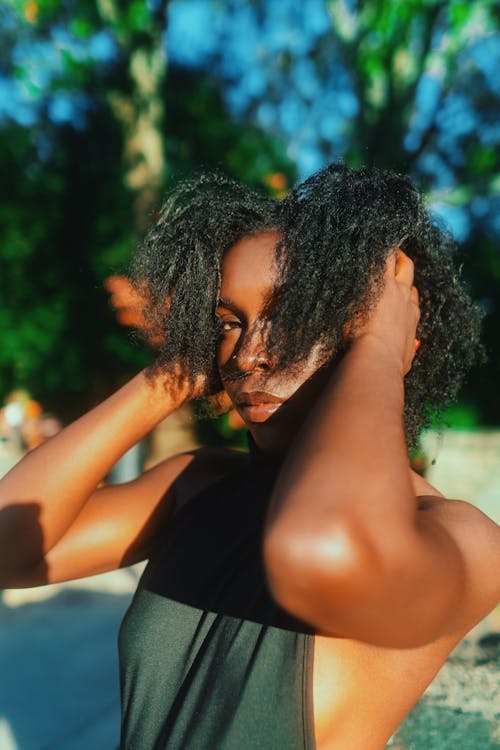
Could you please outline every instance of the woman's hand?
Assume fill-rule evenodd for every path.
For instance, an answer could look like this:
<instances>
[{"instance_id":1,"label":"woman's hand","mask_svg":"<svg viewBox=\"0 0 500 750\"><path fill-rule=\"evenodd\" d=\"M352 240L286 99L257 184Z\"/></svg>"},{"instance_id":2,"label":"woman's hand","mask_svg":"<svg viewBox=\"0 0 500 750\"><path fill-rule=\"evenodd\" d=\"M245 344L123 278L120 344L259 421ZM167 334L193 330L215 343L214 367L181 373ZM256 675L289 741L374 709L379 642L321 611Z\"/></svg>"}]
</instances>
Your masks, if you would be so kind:
<instances>
[{"instance_id":1,"label":"woman's hand","mask_svg":"<svg viewBox=\"0 0 500 750\"><path fill-rule=\"evenodd\" d=\"M147 304L147 299L127 277L122 275L115 275L107 278L104 283L105 289L110 295L110 304L114 310L118 323L125 326L135 328L142 331L147 342L154 349L158 349L162 343L162 338L148 323L144 315L144 310ZM165 368L155 370L154 365L146 370L151 385L154 390L158 386L169 393L179 403L209 397L221 390L221 383L215 378L200 374L190 381L180 364L173 364L165 374ZM166 298L165 303L165 313L167 316L170 306L170 298Z\"/></svg>"},{"instance_id":2,"label":"woman's hand","mask_svg":"<svg viewBox=\"0 0 500 750\"><path fill-rule=\"evenodd\" d=\"M114 275L107 278L104 283L105 290L110 294L110 305L114 309L117 321L122 325L143 331L146 340L152 348L157 348L161 345L162 339L153 331L146 321L144 315L144 310L147 300L125 275ZM166 312L168 312L169 303L167 299L165 306Z\"/></svg>"},{"instance_id":3,"label":"woman's hand","mask_svg":"<svg viewBox=\"0 0 500 750\"><path fill-rule=\"evenodd\" d=\"M154 366L145 370L146 377L150 382L153 389L166 392L179 406L190 401L212 397L216 391L216 386L212 384L210 379L206 374L202 373L196 375L191 379L187 376L185 371L180 363L176 363L168 366L168 369L158 369L156 372Z\"/></svg>"},{"instance_id":4,"label":"woman's hand","mask_svg":"<svg viewBox=\"0 0 500 750\"><path fill-rule=\"evenodd\" d=\"M414 263L400 248L390 252L386 262L386 268L384 276L384 288L382 294L375 307L371 312L367 321L361 325L355 323L350 333L350 338L355 339L365 336L374 337L383 342L389 353L396 358L401 367L403 376L409 372L419 344L415 336L420 314L418 290L413 284L414 274Z\"/></svg>"}]
</instances>

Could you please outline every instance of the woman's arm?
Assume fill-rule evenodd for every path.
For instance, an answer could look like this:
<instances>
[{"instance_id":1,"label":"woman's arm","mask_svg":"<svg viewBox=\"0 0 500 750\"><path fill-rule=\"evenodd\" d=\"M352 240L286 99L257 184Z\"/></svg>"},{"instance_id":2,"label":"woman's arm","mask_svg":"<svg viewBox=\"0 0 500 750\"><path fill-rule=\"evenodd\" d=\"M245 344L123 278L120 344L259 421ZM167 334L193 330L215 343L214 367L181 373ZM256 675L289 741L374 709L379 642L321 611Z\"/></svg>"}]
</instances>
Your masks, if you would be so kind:
<instances>
[{"instance_id":1,"label":"woman's arm","mask_svg":"<svg viewBox=\"0 0 500 750\"><path fill-rule=\"evenodd\" d=\"M169 396L162 384L149 382L142 372L112 396L26 456L0 481L0 586L27 585L45 582L41 570L47 571L47 559L69 530L73 527L72 542L76 546L81 563L72 556L71 576L59 571L58 579L88 574L85 559L85 546L90 556L93 545L99 550L92 564L97 568L102 568L101 556L113 560L119 549L124 550L139 533L148 513L154 511L145 501L142 512L130 510L135 497L136 509L141 496L152 492L154 486L164 494L182 466L167 466L164 470L149 473L135 482L95 490L111 468L126 451L185 401L189 395L187 386L179 386ZM84 519L79 530L73 528L76 519ZM35 582L31 583L30 573L39 570ZM99 542L99 524L105 539ZM66 557L71 557L71 550L66 549ZM125 518L119 519L118 508ZM114 536L110 524L116 529ZM46 580L53 580L47 573ZM115 544L116 550L110 549Z\"/></svg>"},{"instance_id":2,"label":"woman's arm","mask_svg":"<svg viewBox=\"0 0 500 750\"><path fill-rule=\"evenodd\" d=\"M420 511L412 485L403 425L404 379L414 355L414 337L419 316L418 297L413 282L413 263L401 252L397 269L394 255L388 261L384 293L366 328L358 335L336 369L287 458L275 488L265 542L265 559L272 592L281 605L325 632L388 646L415 646L434 639L456 624L456 613L468 607L471 573L468 567L474 555L463 552L453 525L443 522L444 515ZM493 534L489 529L482 535L488 537L491 551ZM482 544L479 533L476 544Z\"/></svg>"}]
</instances>

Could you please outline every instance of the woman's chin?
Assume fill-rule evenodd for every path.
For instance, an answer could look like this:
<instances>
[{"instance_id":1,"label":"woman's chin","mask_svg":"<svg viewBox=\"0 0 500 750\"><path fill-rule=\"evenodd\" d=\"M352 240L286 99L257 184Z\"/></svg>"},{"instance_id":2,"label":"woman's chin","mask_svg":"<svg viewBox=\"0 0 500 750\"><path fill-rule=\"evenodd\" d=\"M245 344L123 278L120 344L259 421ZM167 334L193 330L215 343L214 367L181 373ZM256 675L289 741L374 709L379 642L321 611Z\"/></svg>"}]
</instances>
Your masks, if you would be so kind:
<instances>
[{"instance_id":1,"label":"woman's chin","mask_svg":"<svg viewBox=\"0 0 500 750\"><path fill-rule=\"evenodd\" d=\"M289 424L282 423L277 419L271 418L261 422L248 422L247 426L256 444L262 451L271 455L285 455L288 451L297 433L297 429Z\"/></svg>"}]
</instances>

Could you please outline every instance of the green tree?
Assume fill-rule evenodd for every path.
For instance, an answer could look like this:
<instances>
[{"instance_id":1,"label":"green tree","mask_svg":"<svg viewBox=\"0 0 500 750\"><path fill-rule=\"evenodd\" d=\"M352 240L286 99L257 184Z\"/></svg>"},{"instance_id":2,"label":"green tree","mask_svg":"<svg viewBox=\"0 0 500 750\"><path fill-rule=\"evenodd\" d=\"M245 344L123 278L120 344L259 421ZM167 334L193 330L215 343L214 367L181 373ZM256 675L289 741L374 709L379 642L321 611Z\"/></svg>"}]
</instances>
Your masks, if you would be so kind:
<instances>
[{"instance_id":1,"label":"green tree","mask_svg":"<svg viewBox=\"0 0 500 750\"><path fill-rule=\"evenodd\" d=\"M410 0L404 4L381 0L359 3L355 12L348 12L345 4L328 0L332 26L340 57L353 76L354 87L359 103L359 115L351 123L346 159L355 164L367 162L412 173L433 201L442 201L453 209L460 209L470 223L471 231L464 246L464 272L474 296L482 301L486 311L484 335L489 353L488 367L474 372L461 398L470 406L464 412L468 422L472 411L486 424L500 423L500 399L496 385L500 378L500 344L497 334L500 324L500 260L491 230L473 214L479 198L494 211L500 197L500 152L491 139L489 125L498 118L499 107L498 90L493 89L469 52L476 45L487 43L498 29L499 5L489 0L466 2L459 0ZM426 86L432 103L423 116L419 96ZM451 421L462 421L461 413L452 411ZM442 175L447 172L450 177L443 183ZM452 123L453 116L462 122Z\"/></svg>"},{"instance_id":2,"label":"green tree","mask_svg":"<svg viewBox=\"0 0 500 750\"><path fill-rule=\"evenodd\" d=\"M0 124L0 166L11 178L0 185L0 255L3 271L0 283L0 391L5 394L14 387L27 387L47 406L68 419L82 411L149 360L151 355L130 341L126 331L117 325L102 284L108 274L125 271L132 249L152 216L173 173L181 175L201 166L221 168L262 188L275 172L293 180L293 170L277 138L268 138L257 126L237 127L230 121L217 86L205 74L167 68L163 37L168 3L152 4L142 0L126 4L110 0L93 3L71 0L63 5L47 0L36 2L9 2L0 30L3 67L9 71L14 94L22 93L24 100ZM97 41L107 49L106 56L98 55Z\"/></svg>"}]
</instances>

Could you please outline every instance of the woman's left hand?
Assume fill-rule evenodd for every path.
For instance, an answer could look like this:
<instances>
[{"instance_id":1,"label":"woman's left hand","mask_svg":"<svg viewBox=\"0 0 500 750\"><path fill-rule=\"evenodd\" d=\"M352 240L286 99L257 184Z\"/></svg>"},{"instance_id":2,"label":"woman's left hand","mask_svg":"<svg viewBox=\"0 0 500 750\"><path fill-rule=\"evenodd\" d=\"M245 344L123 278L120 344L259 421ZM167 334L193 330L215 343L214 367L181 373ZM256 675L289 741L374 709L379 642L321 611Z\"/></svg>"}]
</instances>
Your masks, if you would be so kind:
<instances>
[{"instance_id":1,"label":"woman's left hand","mask_svg":"<svg viewBox=\"0 0 500 750\"><path fill-rule=\"evenodd\" d=\"M354 329L354 340L363 336L375 337L383 342L389 353L396 358L400 366L403 376L409 372L419 344L416 338L416 330L420 318L419 297L417 288L413 285L414 273L414 263L400 248L390 252L386 260L386 268L384 276L384 288L381 296L365 324L360 327Z\"/></svg>"}]
</instances>

